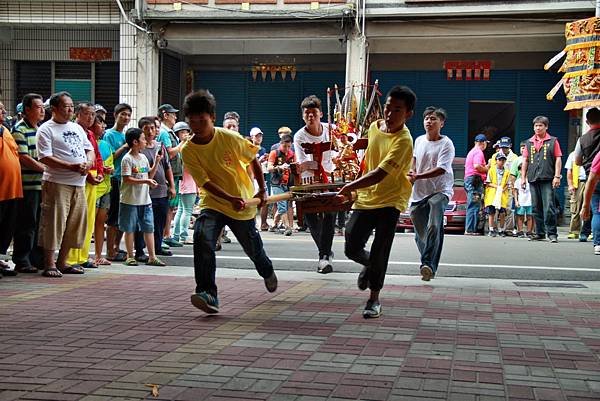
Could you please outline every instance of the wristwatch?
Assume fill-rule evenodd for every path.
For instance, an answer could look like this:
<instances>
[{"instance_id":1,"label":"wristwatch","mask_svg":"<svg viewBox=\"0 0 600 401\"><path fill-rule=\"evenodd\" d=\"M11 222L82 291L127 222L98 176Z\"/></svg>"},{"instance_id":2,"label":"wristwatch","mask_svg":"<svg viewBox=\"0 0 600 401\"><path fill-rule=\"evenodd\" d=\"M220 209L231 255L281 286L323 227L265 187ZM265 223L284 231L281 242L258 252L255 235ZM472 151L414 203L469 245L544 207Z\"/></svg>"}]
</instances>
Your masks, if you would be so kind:
<instances>
[{"instance_id":1,"label":"wristwatch","mask_svg":"<svg viewBox=\"0 0 600 401\"><path fill-rule=\"evenodd\" d=\"M554 178L561 179L562 177L562 175L555 175Z\"/></svg>"}]
</instances>

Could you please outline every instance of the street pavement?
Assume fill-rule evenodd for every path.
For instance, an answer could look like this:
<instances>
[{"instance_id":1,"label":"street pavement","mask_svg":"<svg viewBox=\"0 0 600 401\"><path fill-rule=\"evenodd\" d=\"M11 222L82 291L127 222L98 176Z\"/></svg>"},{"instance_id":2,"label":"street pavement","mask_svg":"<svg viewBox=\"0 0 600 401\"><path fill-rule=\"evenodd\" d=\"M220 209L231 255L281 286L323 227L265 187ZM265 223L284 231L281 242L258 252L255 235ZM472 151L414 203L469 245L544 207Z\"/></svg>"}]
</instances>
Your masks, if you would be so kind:
<instances>
[{"instance_id":1,"label":"street pavement","mask_svg":"<svg viewBox=\"0 0 600 401\"><path fill-rule=\"evenodd\" d=\"M426 284L414 275L389 274L382 295L383 315L380 319L364 320L361 314L367 294L356 289L356 273L342 273L341 269L358 271L358 266L336 262L338 272L324 276L315 273L308 261L304 269L293 270L278 261L279 291L269 294L248 260L220 258L217 273L222 312L209 317L188 302L194 286L192 258L164 258L186 264L166 267L126 267L120 264L53 279L24 274L0 279L0 400L83 400L87 401L164 400L194 401L203 400L395 400L512 401L539 400L591 401L600 399L600 281L534 281L521 277L510 279L448 277L455 267L444 267L444 274ZM267 249L274 256L311 259L313 252L308 245L301 251L291 250L308 237L297 235L287 239L266 235ZM465 252L493 248L507 239L448 237L447 250L455 240L462 244ZM399 234L392 260L410 260L411 237ZM587 250L578 244L526 244L522 246L566 251L572 246ZM219 256L241 256L236 243L227 244ZM523 260L500 248L499 255L514 263ZM488 264L490 259L473 257L473 264ZM336 241L336 250L341 256L341 244ZM412 266L396 265L390 270ZM450 251L446 259L461 250Z\"/></svg>"},{"instance_id":2,"label":"street pavement","mask_svg":"<svg viewBox=\"0 0 600 401\"><path fill-rule=\"evenodd\" d=\"M474 237L459 235L446 235L439 273L440 276L449 277L516 279L539 280L600 280L600 256L594 256L592 242L581 243L576 240L567 240L565 230L561 229L559 242L555 244L547 242L531 242L524 239L508 237L504 238ZM309 234L301 232L288 237L268 232L261 233L267 254L272 258L277 269L299 271L315 271L318 255L314 244ZM419 257L412 233L397 233L393 245L388 270L388 274L419 275ZM218 252L219 264L224 267L243 269L251 268L239 244L235 243L234 235L229 234L234 243L223 245L223 250ZM358 272L361 268L344 257L344 237L337 235L334 239L333 250L335 254L334 267L335 272ZM192 265L192 246L173 249L176 257L164 257L169 264L188 267Z\"/></svg>"}]
</instances>

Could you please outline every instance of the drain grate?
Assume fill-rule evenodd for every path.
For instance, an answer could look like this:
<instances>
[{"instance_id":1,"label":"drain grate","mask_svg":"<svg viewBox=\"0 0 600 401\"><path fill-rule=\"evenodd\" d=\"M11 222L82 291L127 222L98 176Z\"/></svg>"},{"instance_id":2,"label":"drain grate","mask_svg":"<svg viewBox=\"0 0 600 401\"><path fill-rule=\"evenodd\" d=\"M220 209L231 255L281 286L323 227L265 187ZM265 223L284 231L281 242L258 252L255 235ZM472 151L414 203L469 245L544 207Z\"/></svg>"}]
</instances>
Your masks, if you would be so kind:
<instances>
[{"instance_id":1,"label":"drain grate","mask_svg":"<svg viewBox=\"0 0 600 401\"><path fill-rule=\"evenodd\" d=\"M515 285L521 287L525 287L558 288L589 288L583 284L577 283L572 283L550 282L514 282Z\"/></svg>"}]
</instances>

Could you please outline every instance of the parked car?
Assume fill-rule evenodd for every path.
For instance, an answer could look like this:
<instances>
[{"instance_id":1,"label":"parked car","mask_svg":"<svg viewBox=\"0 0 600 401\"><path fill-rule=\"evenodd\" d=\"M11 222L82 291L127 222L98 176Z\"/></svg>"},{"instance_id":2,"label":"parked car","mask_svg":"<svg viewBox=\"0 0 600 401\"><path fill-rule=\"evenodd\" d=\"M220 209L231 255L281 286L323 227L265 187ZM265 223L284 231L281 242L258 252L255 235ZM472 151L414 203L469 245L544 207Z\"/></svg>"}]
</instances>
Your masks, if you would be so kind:
<instances>
[{"instance_id":1,"label":"parked car","mask_svg":"<svg viewBox=\"0 0 600 401\"><path fill-rule=\"evenodd\" d=\"M446 232L464 233L465 229L467 196L464 187L464 170L465 158L455 158L452 165L454 176L454 193L446 208L444 215L444 226ZM413 224L410 217L410 211L406 210L405 212L401 213L397 225L397 231L402 232L413 229Z\"/></svg>"}]
</instances>

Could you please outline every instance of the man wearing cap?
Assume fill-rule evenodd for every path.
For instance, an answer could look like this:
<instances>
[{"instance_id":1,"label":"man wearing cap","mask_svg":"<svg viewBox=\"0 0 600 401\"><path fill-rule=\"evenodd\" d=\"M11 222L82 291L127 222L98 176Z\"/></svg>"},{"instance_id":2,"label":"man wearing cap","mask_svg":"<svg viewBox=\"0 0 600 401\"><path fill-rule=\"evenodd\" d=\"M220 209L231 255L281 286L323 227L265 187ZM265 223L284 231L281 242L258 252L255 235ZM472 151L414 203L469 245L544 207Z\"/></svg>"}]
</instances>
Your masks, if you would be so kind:
<instances>
[{"instance_id":1,"label":"man wearing cap","mask_svg":"<svg viewBox=\"0 0 600 401\"><path fill-rule=\"evenodd\" d=\"M44 120L45 112L42 96L34 93L29 93L24 96L22 101L24 114L23 118L13 127L12 134L17 144L18 148L23 190L23 198L19 203L17 221L19 222L14 233L12 260L17 271L25 273L36 273L38 269L43 268L43 249L37 245L37 237L41 208L41 187L42 175L45 169L45 165L39 162L37 148L37 132L39 124Z\"/></svg>"},{"instance_id":2,"label":"man wearing cap","mask_svg":"<svg viewBox=\"0 0 600 401\"><path fill-rule=\"evenodd\" d=\"M535 134L528 140L523 154L522 175L530 184L534 217L536 225L536 234L531 237L531 241L545 240L547 234L550 242L557 243L557 213L554 196L554 190L560 186L562 162L561 158L562 152L557 138L548 134L549 119L544 116L536 116L533 121Z\"/></svg>"},{"instance_id":3,"label":"man wearing cap","mask_svg":"<svg viewBox=\"0 0 600 401\"><path fill-rule=\"evenodd\" d=\"M262 145L263 139L263 134L262 130L258 127L253 127L250 131L250 138L253 144L259 147L257 154L257 158L261 166L263 173L264 178L267 188L267 195L271 194L271 183L268 174L267 164L269 155L266 150ZM267 220L269 207L266 205L260 209L261 225L261 230L268 229L268 224Z\"/></svg>"},{"instance_id":4,"label":"man wearing cap","mask_svg":"<svg viewBox=\"0 0 600 401\"><path fill-rule=\"evenodd\" d=\"M484 134L477 134L474 139L474 146L468 154L465 163L465 178L464 183L467 194L467 205L465 235L481 235L478 231L478 225L479 213L481 205L482 195L484 190L483 183L487 176L488 169L483 151L486 149L488 141Z\"/></svg>"},{"instance_id":5,"label":"man wearing cap","mask_svg":"<svg viewBox=\"0 0 600 401\"><path fill-rule=\"evenodd\" d=\"M184 245L179 242L174 240L171 236L171 224L174 217L174 211L178 204L179 200L179 192L178 194L179 182L183 175L183 164L181 156L181 151L183 144L174 132L173 128L177 121L177 113L180 111L169 104L163 104L158 109L158 116L161 122L161 126L157 141L163 144L166 148L171 164L171 168L175 182L175 187L177 194L174 198L169 201L169 209L167 215L167 219L165 227L165 233L164 243L172 247L180 247Z\"/></svg>"},{"instance_id":6,"label":"man wearing cap","mask_svg":"<svg viewBox=\"0 0 600 401\"><path fill-rule=\"evenodd\" d=\"M95 104L94 107L94 111L95 111L97 116L98 116L104 121L106 120L107 110L100 104Z\"/></svg>"}]
</instances>

